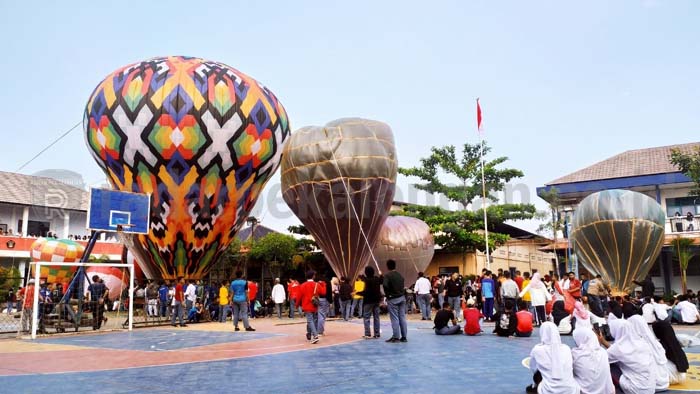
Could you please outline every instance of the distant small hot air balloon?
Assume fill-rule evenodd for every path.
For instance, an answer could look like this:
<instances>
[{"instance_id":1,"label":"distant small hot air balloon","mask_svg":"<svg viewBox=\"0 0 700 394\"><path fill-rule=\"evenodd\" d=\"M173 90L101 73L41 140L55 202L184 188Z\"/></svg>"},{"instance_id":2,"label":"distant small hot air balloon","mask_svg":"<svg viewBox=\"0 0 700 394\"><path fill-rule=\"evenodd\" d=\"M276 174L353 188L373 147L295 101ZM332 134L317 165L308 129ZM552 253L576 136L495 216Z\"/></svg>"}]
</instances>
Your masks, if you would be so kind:
<instances>
[{"instance_id":1,"label":"distant small hot air balloon","mask_svg":"<svg viewBox=\"0 0 700 394\"><path fill-rule=\"evenodd\" d=\"M31 256L34 262L75 262L79 261L83 254L85 249L83 245L72 240L66 239L55 239L39 238L31 244ZM77 270L78 266L42 266L40 274L40 278L46 278L48 283L59 283L64 284L69 283L73 275Z\"/></svg>"},{"instance_id":2,"label":"distant small hot air balloon","mask_svg":"<svg viewBox=\"0 0 700 394\"><path fill-rule=\"evenodd\" d=\"M578 259L590 272L601 275L610 285L616 294L631 292L635 286L632 281L644 278L652 267L663 246L665 227L665 216L661 207L655 200L641 193L625 190L608 190L589 195L580 204L575 214L570 238Z\"/></svg>"},{"instance_id":3,"label":"distant small hot air balloon","mask_svg":"<svg viewBox=\"0 0 700 394\"><path fill-rule=\"evenodd\" d=\"M370 120L349 118L336 120L322 127L313 126L303 128L293 133L284 150L282 162L282 190L284 200L313 236L336 274L353 280L371 259L371 252L381 228L392 205L397 171L397 162L393 135L389 126L381 122Z\"/></svg>"},{"instance_id":4,"label":"distant small hot air balloon","mask_svg":"<svg viewBox=\"0 0 700 394\"><path fill-rule=\"evenodd\" d=\"M387 272L386 261L390 259L396 261L396 269L404 278L406 288L412 286L417 279L418 272L423 272L429 265L434 254L434 240L428 225L420 219L403 216L389 216L381 229L373 251L382 272Z\"/></svg>"},{"instance_id":5,"label":"distant small hot air balloon","mask_svg":"<svg viewBox=\"0 0 700 394\"><path fill-rule=\"evenodd\" d=\"M150 232L146 235L120 234L121 239L135 255L147 275L172 279L180 276L195 279L204 277L212 265L232 241L252 209L265 184L278 167L284 143L289 134L289 126L286 112L272 92L249 76L222 63L192 57L171 56L151 59L125 66L108 75L96 88L87 103L84 118L84 133L89 150L114 187L119 190L151 194Z\"/></svg>"}]
</instances>

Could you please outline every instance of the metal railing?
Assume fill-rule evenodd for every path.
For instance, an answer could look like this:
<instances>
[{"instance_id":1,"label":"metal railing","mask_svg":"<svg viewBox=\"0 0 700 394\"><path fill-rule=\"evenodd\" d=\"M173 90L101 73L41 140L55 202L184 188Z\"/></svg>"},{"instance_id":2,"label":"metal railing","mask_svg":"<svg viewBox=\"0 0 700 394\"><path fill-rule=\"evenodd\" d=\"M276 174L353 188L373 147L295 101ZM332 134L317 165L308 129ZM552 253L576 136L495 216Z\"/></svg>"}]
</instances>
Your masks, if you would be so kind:
<instances>
[{"instance_id":1,"label":"metal railing","mask_svg":"<svg viewBox=\"0 0 700 394\"><path fill-rule=\"evenodd\" d=\"M700 217L675 216L677 217L667 217L666 230L667 233L687 233L700 232Z\"/></svg>"}]
</instances>

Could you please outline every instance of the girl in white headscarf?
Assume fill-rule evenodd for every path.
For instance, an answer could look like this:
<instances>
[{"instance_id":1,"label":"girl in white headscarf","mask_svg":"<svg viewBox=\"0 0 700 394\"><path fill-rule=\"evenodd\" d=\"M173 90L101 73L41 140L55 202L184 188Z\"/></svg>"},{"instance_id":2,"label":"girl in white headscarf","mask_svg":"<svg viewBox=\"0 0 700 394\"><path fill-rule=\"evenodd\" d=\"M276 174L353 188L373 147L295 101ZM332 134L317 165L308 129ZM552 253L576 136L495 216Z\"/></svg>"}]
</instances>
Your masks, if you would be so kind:
<instances>
[{"instance_id":1,"label":"girl in white headscarf","mask_svg":"<svg viewBox=\"0 0 700 394\"><path fill-rule=\"evenodd\" d=\"M577 323L577 326L573 333L573 337L578 347L572 348L574 378L580 387L583 394L615 394L615 388L611 377L607 352L600 345L596 336L590 327L579 327Z\"/></svg>"},{"instance_id":2,"label":"girl in white headscarf","mask_svg":"<svg viewBox=\"0 0 700 394\"><path fill-rule=\"evenodd\" d=\"M576 394L580 393L580 389L573 376L572 361L572 354L570 348L566 345L561 343L561 339L556 325L550 322L544 322L539 331L541 342L533 348L530 354L530 369L535 375L536 383L538 379L538 372L541 377L537 390L538 394Z\"/></svg>"},{"instance_id":3,"label":"girl in white headscarf","mask_svg":"<svg viewBox=\"0 0 700 394\"><path fill-rule=\"evenodd\" d=\"M535 316L537 325L542 324L546 319L545 304L551 299L551 295L547 290L544 284L541 280L539 273L535 273L532 277L530 283L520 292L519 297L521 298L528 292L530 293L532 306L534 307L536 312Z\"/></svg>"},{"instance_id":4,"label":"girl in white headscarf","mask_svg":"<svg viewBox=\"0 0 700 394\"><path fill-rule=\"evenodd\" d=\"M610 333L616 339L612 345L599 336L599 340L603 346L608 347L608 358L611 365L611 375L615 384L619 386L625 393L646 394L651 394L655 392L656 381L655 376L656 368L654 359L646 343L637 335L633 332L628 321L621 319L609 320Z\"/></svg>"},{"instance_id":5,"label":"girl in white headscarf","mask_svg":"<svg viewBox=\"0 0 700 394\"><path fill-rule=\"evenodd\" d=\"M665 350L661 344L654 335L643 317L639 315L635 315L627 319L630 324L633 332L641 337L650 349L655 362L656 392L668 390L670 382L669 379L669 373L666 367L668 361L666 357Z\"/></svg>"}]
</instances>

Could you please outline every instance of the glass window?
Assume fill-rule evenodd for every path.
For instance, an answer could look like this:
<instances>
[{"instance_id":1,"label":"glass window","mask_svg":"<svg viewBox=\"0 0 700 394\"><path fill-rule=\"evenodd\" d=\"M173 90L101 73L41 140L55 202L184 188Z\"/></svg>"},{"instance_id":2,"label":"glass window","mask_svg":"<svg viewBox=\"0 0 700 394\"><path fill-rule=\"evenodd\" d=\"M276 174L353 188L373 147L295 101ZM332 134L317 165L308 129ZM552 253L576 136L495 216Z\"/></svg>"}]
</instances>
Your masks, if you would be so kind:
<instances>
[{"instance_id":1,"label":"glass window","mask_svg":"<svg viewBox=\"0 0 700 394\"><path fill-rule=\"evenodd\" d=\"M682 197L678 198L666 198L667 216L672 217L678 214L684 217L689 211L694 215L700 214L700 197Z\"/></svg>"}]
</instances>

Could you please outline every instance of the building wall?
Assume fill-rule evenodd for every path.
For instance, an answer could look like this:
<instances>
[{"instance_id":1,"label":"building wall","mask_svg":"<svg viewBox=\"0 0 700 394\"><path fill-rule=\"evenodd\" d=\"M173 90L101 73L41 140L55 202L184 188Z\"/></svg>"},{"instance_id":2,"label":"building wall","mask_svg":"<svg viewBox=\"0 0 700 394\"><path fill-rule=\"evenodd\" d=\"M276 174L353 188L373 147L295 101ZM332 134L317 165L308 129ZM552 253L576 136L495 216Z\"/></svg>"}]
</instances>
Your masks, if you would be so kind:
<instances>
[{"instance_id":1,"label":"building wall","mask_svg":"<svg viewBox=\"0 0 700 394\"><path fill-rule=\"evenodd\" d=\"M65 238L69 235L87 235L90 233L86 229L86 223L87 213L82 211L61 210L53 208L33 206L29 206L29 221L49 222L49 231L57 233L59 237ZM23 214L25 206L0 203L0 224L6 224L8 230L12 230L13 234L19 234L22 229L18 227L18 222L23 219ZM65 216L68 215L68 231L65 231Z\"/></svg>"},{"instance_id":2,"label":"building wall","mask_svg":"<svg viewBox=\"0 0 700 394\"><path fill-rule=\"evenodd\" d=\"M542 252L537 249L543 245L524 241L514 240L500 247L493 251L491 268L492 272L498 269L508 270L512 267L522 272L531 272L536 269L541 273L548 273L553 270L552 260L555 256L551 252ZM479 274L485 266L486 259L484 254L480 252L466 254L466 262L461 253L447 253L437 250L427 270L425 275L433 276L441 273L441 268L445 271L456 268L461 275Z\"/></svg>"}]
</instances>

